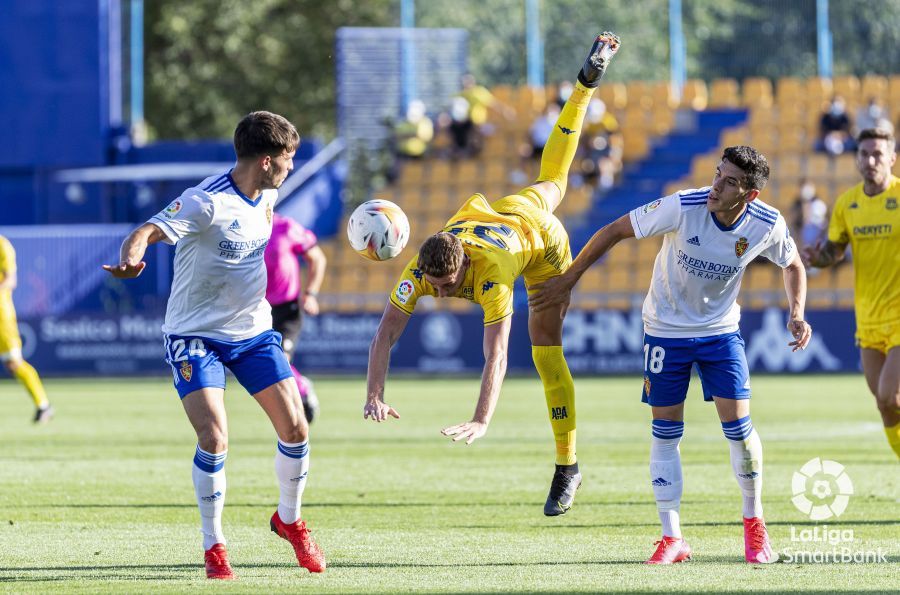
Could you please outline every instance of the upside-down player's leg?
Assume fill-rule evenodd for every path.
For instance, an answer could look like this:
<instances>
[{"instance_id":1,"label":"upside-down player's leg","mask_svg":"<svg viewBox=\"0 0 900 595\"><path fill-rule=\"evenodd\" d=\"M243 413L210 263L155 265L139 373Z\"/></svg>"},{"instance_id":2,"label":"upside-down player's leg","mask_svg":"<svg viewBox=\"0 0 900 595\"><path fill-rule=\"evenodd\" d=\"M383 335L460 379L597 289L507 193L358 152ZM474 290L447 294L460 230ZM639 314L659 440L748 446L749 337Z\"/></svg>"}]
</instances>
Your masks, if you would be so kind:
<instances>
[{"instance_id":1,"label":"upside-down player's leg","mask_svg":"<svg viewBox=\"0 0 900 595\"><path fill-rule=\"evenodd\" d=\"M554 182L559 189L559 196L548 197L548 208L552 213L562 200L566 190L568 173L577 150L583 121L591 98L613 56L619 47L619 39L613 33L602 33L595 41L584 64L572 93L564 106L555 126L543 150L540 173L537 182Z\"/></svg>"},{"instance_id":2,"label":"upside-down player's leg","mask_svg":"<svg viewBox=\"0 0 900 595\"><path fill-rule=\"evenodd\" d=\"M544 515L551 516L563 515L571 506L582 478L578 468L576 456L576 422L574 382L563 354L562 343L562 323L561 312L557 309L549 309L542 311L529 313L529 332L532 344L532 356L543 385L556 448L556 466L550 490L544 509Z\"/></svg>"}]
</instances>

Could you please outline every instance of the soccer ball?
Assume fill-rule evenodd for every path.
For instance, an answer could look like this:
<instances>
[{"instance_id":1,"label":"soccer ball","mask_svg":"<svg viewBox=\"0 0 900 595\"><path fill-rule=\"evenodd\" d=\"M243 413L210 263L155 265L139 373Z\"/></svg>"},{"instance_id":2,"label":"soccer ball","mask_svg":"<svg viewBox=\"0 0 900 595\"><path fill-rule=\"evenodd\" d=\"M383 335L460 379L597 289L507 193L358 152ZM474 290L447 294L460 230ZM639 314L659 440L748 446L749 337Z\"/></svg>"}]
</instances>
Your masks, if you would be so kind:
<instances>
[{"instance_id":1,"label":"soccer ball","mask_svg":"<svg viewBox=\"0 0 900 595\"><path fill-rule=\"evenodd\" d=\"M376 199L361 203L349 218L347 232L349 241L353 249L365 258L375 261L384 261L395 257L405 248L410 234L409 222L405 214L396 204L386 200Z\"/></svg>"}]
</instances>

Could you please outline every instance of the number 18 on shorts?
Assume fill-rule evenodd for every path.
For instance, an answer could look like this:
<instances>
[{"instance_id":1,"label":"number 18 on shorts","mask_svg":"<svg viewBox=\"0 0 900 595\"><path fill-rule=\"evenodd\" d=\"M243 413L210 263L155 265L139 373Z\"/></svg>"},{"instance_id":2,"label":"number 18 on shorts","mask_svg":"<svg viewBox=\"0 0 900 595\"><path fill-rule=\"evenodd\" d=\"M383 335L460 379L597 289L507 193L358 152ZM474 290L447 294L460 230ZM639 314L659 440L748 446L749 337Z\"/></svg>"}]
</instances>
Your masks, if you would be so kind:
<instances>
[{"instance_id":1,"label":"number 18 on shorts","mask_svg":"<svg viewBox=\"0 0 900 595\"><path fill-rule=\"evenodd\" d=\"M692 338L662 338L645 335L643 348L644 360L644 381L642 389L642 401L656 407L662 407L680 404L685 400L693 367L696 365L702 385L705 400L712 401L714 396L735 399L745 399L750 397L750 381L743 340L739 332L708 337Z\"/></svg>"}]
</instances>

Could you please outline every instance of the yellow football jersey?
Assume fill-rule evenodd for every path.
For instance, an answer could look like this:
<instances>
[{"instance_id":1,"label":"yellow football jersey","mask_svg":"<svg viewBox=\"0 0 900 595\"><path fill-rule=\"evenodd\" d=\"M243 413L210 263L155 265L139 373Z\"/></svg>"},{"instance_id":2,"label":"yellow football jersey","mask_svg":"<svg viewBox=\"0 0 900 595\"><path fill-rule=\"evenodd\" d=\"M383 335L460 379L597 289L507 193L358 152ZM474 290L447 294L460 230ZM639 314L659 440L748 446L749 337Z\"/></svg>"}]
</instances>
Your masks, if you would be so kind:
<instances>
[{"instance_id":1,"label":"yellow football jersey","mask_svg":"<svg viewBox=\"0 0 900 595\"><path fill-rule=\"evenodd\" d=\"M878 325L900 320L900 178L893 176L887 191L874 196L866 196L861 183L841 195L836 202L829 226L828 238L831 242L850 244L852 252L855 280L855 304L857 323L859 327Z\"/></svg>"},{"instance_id":2,"label":"yellow football jersey","mask_svg":"<svg viewBox=\"0 0 900 595\"><path fill-rule=\"evenodd\" d=\"M12 245L4 236L0 235L0 282L16 272L15 252ZM15 313L13 305L11 289L2 289L0 292L0 320L15 320Z\"/></svg>"},{"instance_id":3,"label":"yellow football jersey","mask_svg":"<svg viewBox=\"0 0 900 595\"><path fill-rule=\"evenodd\" d=\"M497 213L482 194L475 194L463 206L447 223L442 230L456 235L462 242L465 253L469 256L470 262L464 281L455 297L466 299L482 306L484 313L484 325L491 325L509 317L513 311L513 287L515 280L531 262L534 255L533 243L529 239L533 233L523 219L516 215ZM409 262L390 296L391 304L411 315L419 298L425 295L436 296L437 292L418 268L418 252Z\"/></svg>"}]
</instances>

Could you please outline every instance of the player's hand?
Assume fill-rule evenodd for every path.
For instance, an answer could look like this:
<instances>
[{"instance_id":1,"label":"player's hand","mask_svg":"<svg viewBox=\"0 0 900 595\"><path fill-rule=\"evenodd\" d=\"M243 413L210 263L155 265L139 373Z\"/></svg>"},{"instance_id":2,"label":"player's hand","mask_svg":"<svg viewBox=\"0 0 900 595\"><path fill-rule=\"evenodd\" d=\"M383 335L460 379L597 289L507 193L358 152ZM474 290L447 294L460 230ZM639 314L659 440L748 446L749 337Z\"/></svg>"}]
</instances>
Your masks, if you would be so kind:
<instances>
[{"instance_id":1,"label":"player's hand","mask_svg":"<svg viewBox=\"0 0 900 595\"><path fill-rule=\"evenodd\" d=\"M441 432L444 436L452 437L452 442L457 442L465 439L467 446L477 439L485 435L489 424L475 421L470 421L442 429Z\"/></svg>"},{"instance_id":2,"label":"player's hand","mask_svg":"<svg viewBox=\"0 0 900 595\"><path fill-rule=\"evenodd\" d=\"M823 268L828 267L831 263L826 257L826 253L821 239L811 246L807 245L801 249L801 259L804 265L808 267Z\"/></svg>"},{"instance_id":3,"label":"player's hand","mask_svg":"<svg viewBox=\"0 0 900 595\"><path fill-rule=\"evenodd\" d=\"M366 403L363 410L364 415L364 419L371 419L376 422L386 421L389 416L399 420L400 416L399 413L380 399L367 399Z\"/></svg>"},{"instance_id":4,"label":"player's hand","mask_svg":"<svg viewBox=\"0 0 900 595\"><path fill-rule=\"evenodd\" d=\"M142 261L136 264L132 264L123 262L117 265L102 265L103 269L109 271L115 278L134 278L138 277L146 266L146 262Z\"/></svg>"},{"instance_id":5,"label":"player's hand","mask_svg":"<svg viewBox=\"0 0 900 595\"><path fill-rule=\"evenodd\" d=\"M574 284L564 275L560 275L549 279L543 283L534 285L529 288L536 291L529 298L529 308L534 311L540 311L560 304L564 305L560 316L564 316L569 304L571 297L571 291Z\"/></svg>"},{"instance_id":6,"label":"player's hand","mask_svg":"<svg viewBox=\"0 0 900 595\"><path fill-rule=\"evenodd\" d=\"M305 295L302 300L302 308L305 314L312 316L318 315L320 311L318 302L316 296L310 295Z\"/></svg>"},{"instance_id":7,"label":"player's hand","mask_svg":"<svg viewBox=\"0 0 900 595\"><path fill-rule=\"evenodd\" d=\"M806 348L812 336L812 330L810 325L805 320L793 319L788 322L787 327L791 333L795 340L795 341L788 343L793 348L792 351L802 350Z\"/></svg>"}]
</instances>

